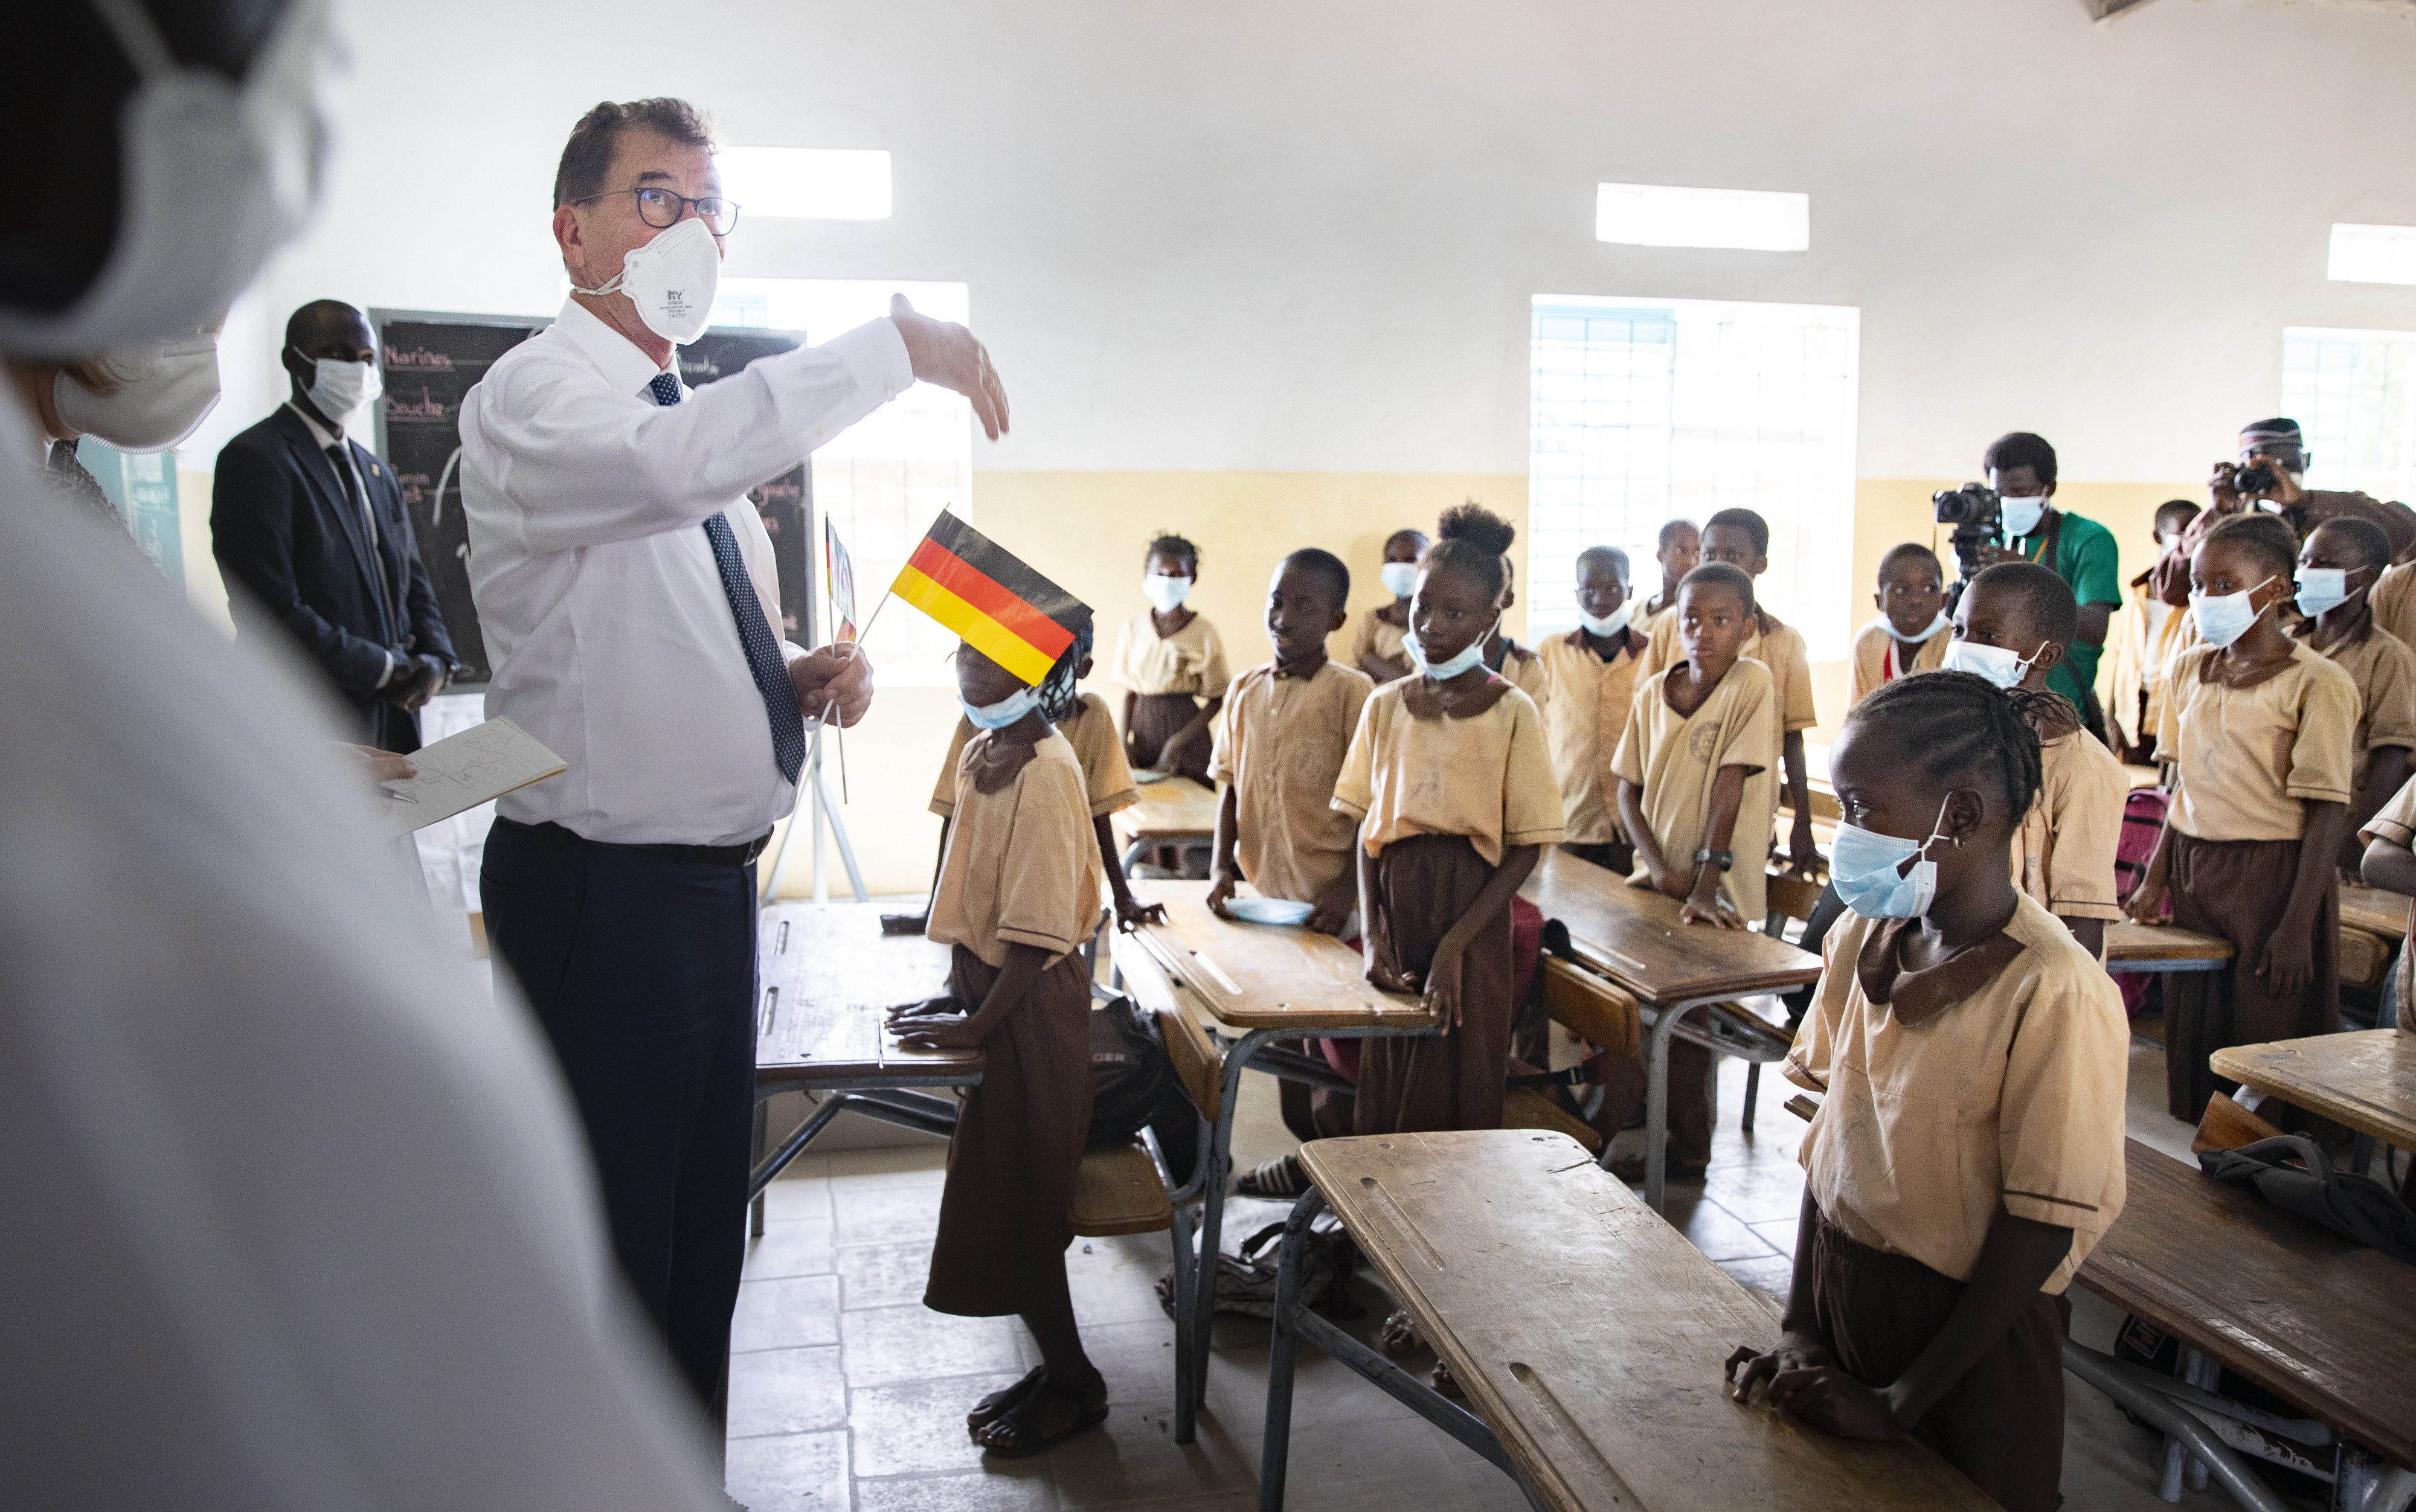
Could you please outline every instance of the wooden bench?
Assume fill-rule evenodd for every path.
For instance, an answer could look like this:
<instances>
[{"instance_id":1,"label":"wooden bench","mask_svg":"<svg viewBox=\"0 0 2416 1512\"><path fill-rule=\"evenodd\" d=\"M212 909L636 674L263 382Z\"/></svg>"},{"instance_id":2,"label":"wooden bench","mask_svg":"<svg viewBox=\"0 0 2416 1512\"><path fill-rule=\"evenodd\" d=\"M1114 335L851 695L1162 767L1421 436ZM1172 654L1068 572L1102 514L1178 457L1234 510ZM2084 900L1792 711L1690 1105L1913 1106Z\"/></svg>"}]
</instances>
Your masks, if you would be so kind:
<instances>
[{"instance_id":1,"label":"wooden bench","mask_svg":"<svg viewBox=\"0 0 2416 1512\"><path fill-rule=\"evenodd\" d=\"M2223 1048L2213 1053L2210 1065L2216 1074L2237 1081L2254 1091L2333 1120L2353 1130L2401 1149L2416 1151L2416 1035L2393 1027Z\"/></svg>"},{"instance_id":2,"label":"wooden bench","mask_svg":"<svg viewBox=\"0 0 2416 1512\"><path fill-rule=\"evenodd\" d=\"M1300 1151L1314 1186L1287 1222L1270 1363L1260 1506L1269 1512L1284 1505L1295 1341L1314 1342L1518 1480L1533 1505L1561 1512L1638 1512L1644 1508L1748 1507L1759 1512L1982 1512L1995 1505L1932 1452L1914 1444L1849 1442L1804 1428L1759 1400L1740 1405L1725 1390L1725 1359L1738 1344L1774 1344L1780 1330L1772 1306L1719 1269L1566 1137L1493 1130L1316 1141ZM1468 1396L1467 1409L1452 1403L1299 1302L1299 1256L1307 1223L1329 1205Z\"/></svg>"},{"instance_id":3,"label":"wooden bench","mask_svg":"<svg viewBox=\"0 0 2416 1512\"><path fill-rule=\"evenodd\" d=\"M2343 885L2340 890L2340 912L2343 924L2370 932L2395 946L2407 937L2412 900L2406 895L2370 887Z\"/></svg>"},{"instance_id":4,"label":"wooden bench","mask_svg":"<svg viewBox=\"0 0 2416 1512\"><path fill-rule=\"evenodd\" d=\"M2233 1484L2244 1471L2230 1448L2262 1438L2276 1455L2294 1454L2318 1475L2341 1475L2346 1506L2396 1510L2416 1491L2416 1386L2406 1363L2416 1356L2416 1293L2408 1265L2301 1220L2133 1140L2126 1143L2127 1190L2123 1211L2077 1272L2076 1282L2182 1342L2182 1380L2162 1377L2066 1341L2066 1368L2161 1426L2197 1433L2185 1456L2210 1466L2243 1505L2279 1508L2282 1504L2255 1482ZM2248 1378L2306 1415L2307 1425L2244 1412L2212 1394L2216 1365ZM2181 1465L2170 1456L2167 1485L2177 1496ZM2176 1417L2174 1403L2196 1410Z\"/></svg>"},{"instance_id":5,"label":"wooden bench","mask_svg":"<svg viewBox=\"0 0 2416 1512\"><path fill-rule=\"evenodd\" d=\"M1089 1237L1125 1235L1163 1231L1173 1226L1174 1211L1155 1161L1142 1141L1137 1138L1124 1145L1093 1146L1083 1155L1067 1215L1075 1235Z\"/></svg>"}]
</instances>

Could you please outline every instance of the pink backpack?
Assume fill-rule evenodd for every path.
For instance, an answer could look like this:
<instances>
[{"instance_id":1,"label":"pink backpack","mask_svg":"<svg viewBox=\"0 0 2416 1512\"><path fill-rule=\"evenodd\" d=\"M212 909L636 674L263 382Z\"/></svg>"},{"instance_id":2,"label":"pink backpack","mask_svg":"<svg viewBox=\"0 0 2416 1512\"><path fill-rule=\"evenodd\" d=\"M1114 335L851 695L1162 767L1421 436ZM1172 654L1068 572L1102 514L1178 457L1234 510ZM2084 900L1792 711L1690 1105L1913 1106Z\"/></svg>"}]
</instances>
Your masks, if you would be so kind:
<instances>
[{"instance_id":1,"label":"pink backpack","mask_svg":"<svg viewBox=\"0 0 2416 1512\"><path fill-rule=\"evenodd\" d=\"M2126 902L2143 880L2166 817L2170 795L2152 787L2133 788L2126 800L2115 862L2118 900ZM2136 1016L2141 1010L2151 981L2148 974L2125 973L2116 976L2127 1014ZM2170 921L2170 904L2167 897L2161 921Z\"/></svg>"}]
</instances>

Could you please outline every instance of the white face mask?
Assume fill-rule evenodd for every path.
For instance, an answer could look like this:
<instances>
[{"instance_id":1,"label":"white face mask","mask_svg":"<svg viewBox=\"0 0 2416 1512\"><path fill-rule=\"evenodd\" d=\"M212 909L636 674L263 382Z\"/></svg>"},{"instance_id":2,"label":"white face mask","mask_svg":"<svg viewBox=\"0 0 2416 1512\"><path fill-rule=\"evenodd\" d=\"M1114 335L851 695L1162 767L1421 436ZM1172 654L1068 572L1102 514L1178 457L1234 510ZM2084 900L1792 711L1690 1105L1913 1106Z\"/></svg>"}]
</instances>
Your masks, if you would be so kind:
<instances>
[{"instance_id":1,"label":"white face mask","mask_svg":"<svg viewBox=\"0 0 2416 1512\"><path fill-rule=\"evenodd\" d=\"M179 340L145 343L112 353L107 361L114 372L129 375L117 392L104 397L85 389L62 373L53 382L53 402L63 426L77 434L92 436L125 452L158 452L185 442L219 402L220 392L216 334L205 334Z\"/></svg>"},{"instance_id":2,"label":"white face mask","mask_svg":"<svg viewBox=\"0 0 2416 1512\"><path fill-rule=\"evenodd\" d=\"M1895 630L1892 621L1889 626L1889 634L1899 640L1925 644L1939 634L1951 628L1953 621L1942 606L1937 616L1925 628L1909 636Z\"/></svg>"},{"instance_id":3,"label":"white face mask","mask_svg":"<svg viewBox=\"0 0 2416 1512\"><path fill-rule=\"evenodd\" d=\"M1142 591L1159 613L1170 613L1186 602L1195 580L1188 576L1173 576L1153 574L1144 577Z\"/></svg>"},{"instance_id":4,"label":"white face mask","mask_svg":"<svg viewBox=\"0 0 2416 1512\"><path fill-rule=\"evenodd\" d=\"M1380 579L1383 586L1397 600L1410 596L1415 586L1418 568L1415 562L1388 561L1380 566Z\"/></svg>"},{"instance_id":5,"label":"white face mask","mask_svg":"<svg viewBox=\"0 0 2416 1512\"><path fill-rule=\"evenodd\" d=\"M294 0L238 84L213 69L179 65L143 6L93 3L138 75L139 82L119 110L120 205L114 241L92 283L66 309L40 312L0 307L0 348L20 355L72 358L211 322L250 281L271 250L299 231L320 195L327 129L316 90L326 58L325 0Z\"/></svg>"},{"instance_id":6,"label":"white face mask","mask_svg":"<svg viewBox=\"0 0 2416 1512\"><path fill-rule=\"evenodd\" d=\"M1595 636L1608 637L1617 635L1627 627L1632 619L1633 600L1623 600L1621 607L1611 616L1605 618L1594 617L1580 607L1578 617L1585 630Z\"/></svg>"},{"instance_id":7,"label":"white face mask","mask_svg":"<svg viewBox=\"0 0 2416 1512\"><path fill-rule=\"evenodd\" d=\"M573 288L578 292L598 297L618 292L629 297L644 325L657 336L679 345L695 340L708 326L717 287L720 249L704 219L692 216L657 233L652 240L626 254L620 273L595 289Z\"/></svg>"},{"instance_id":8,"label":"white face mask","mask_svg":"<svg viewBox=\"0 0 2416 1512\"><path fill-rule=\"evenodd\" d=\"M1986 645L1965 639L1950 642L1942 661L1942 669L1968 672L1983 677L2000 689L2012 690L2026 678L2038 653L2025 659L2008 648Z\"/></svg>"},{"instance_id":9,"label":"white face mask","mask_svg":"<svg viewBox=\"0 0 2416 1512\"><path fill-rule=\"evenodd\" d=\"M354 414L382 395L382 379L376 363L325 358L311 359L298 352L294 354L315 364L314 378L306 394L322 415L340 427L350 426Z\"/></svg>"},{"instance_id":10,"label":"white face mask","mask_svg":"<svg viewBox=\"0 0 2416 1512\"><path fill-rule=\"evenodd\" d=\"M2037 529L2049 502L2046 495L2029 497L2002 496L2000 501L2001 519L2005 535L2010 539L2025 538Z\"/></svg>"}]
</instances>

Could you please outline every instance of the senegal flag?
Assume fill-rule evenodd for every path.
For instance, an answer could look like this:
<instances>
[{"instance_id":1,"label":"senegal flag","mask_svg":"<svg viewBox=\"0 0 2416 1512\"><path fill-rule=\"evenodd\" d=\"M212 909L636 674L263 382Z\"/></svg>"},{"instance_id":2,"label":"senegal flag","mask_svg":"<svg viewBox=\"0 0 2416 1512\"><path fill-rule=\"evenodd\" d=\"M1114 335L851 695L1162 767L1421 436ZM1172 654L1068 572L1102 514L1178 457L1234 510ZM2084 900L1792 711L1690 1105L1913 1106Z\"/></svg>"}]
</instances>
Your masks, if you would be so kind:
<instances>
[{"instance_id":1,"label":"senegal flag","mask_svg":"<svg viewBox=\"0 0 2416 1512\"><path fill-rule=\"evenodd\" d=\"M891 590L1032 686L1037 686L1074 638L1075 627L1089 611L1078 599L944 510L909 557Z\"/></svg>"}]
</instances>

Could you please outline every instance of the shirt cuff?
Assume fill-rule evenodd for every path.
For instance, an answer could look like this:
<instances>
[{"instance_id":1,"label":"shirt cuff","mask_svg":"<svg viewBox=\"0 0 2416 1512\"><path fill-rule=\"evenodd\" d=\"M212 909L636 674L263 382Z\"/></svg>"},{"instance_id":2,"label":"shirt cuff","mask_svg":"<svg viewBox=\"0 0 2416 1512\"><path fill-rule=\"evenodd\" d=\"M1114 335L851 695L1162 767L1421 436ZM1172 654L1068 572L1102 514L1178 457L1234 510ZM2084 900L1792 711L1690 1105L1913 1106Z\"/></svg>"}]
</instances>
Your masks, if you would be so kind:
<instances>
[{"instance_id":1,"label":"shirt cuff","mask_svg":"<svg viewBox=\"0 0 2416 1512\"><path fill-rule=\"evenodd\" d=\"M884 316L823 342L820 349L842 358L865 394L885 403L916 382L904 341L895 322Z\"/></svg>"},{"instance_id":2,"label":"shirt cuff","mask_svg":"<svg viewBox=\"0 0 2416 1512\"><path fill-rule=\"evenodd\" d=\"M2111 922L2120 921L2125 917L2119 906L2092 901L2066 900L2051 900L2049 912L2060 917L2087 920L2092 919Z\"/></svg>"},{"instance_id":3,"label":"shirt cuff","mask_svg":"<svg viewBox=\"0 0 2416 1512\"><path fill-rule=\"evenodd\" d=\"M2398 846L2408 846L2416 837L2416 831L2392 820L2378 817L2369 821L2359 832L2359 838L2369 843L2376 839L2382 839Z\"/></svg>"},{"instance_id":4,"label":"shirt cuff","mask_svg":"<svg viewBox=\"0 0 2416 1512\"><path fill-rule=\"evenodd\" d=\"M395 668L395 657L390 650L385 651L385 666L380 677L372 687L383 689L391 681Z\"/></svg>"}]
</instances>

